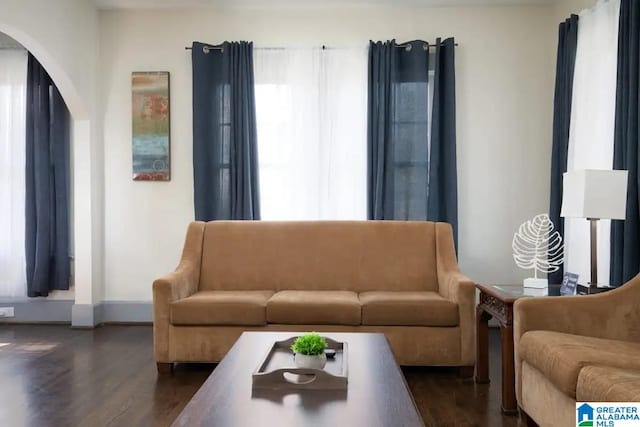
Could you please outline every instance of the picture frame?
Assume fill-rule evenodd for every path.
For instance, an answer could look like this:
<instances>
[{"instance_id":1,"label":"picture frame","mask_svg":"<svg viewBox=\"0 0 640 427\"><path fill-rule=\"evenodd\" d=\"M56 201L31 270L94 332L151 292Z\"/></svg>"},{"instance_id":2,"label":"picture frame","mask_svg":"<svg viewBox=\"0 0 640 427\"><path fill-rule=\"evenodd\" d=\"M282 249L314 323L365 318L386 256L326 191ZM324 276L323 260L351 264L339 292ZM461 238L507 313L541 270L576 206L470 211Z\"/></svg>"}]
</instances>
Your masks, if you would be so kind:
<instances>
[{"instance_id":1,"label":"picture frame","mask_svg":"<svg viewBox=\"0 0 640 427\"><path fill-rule=\"evenodd\" d=\"M560 289L560 295L575 295L578 283L579 275L574 273L566 272L564 274L562 283Z\"/></svg>"},{"instance_id":2,"label":"picture frame","mask_svg":"<svg viewBox=\"0 0 640 427\"><path fill-rule=\"evenodd\" d=\"M170 146L170 75L168 71L137 71L132 73L132 178L136 181L170 181L171 177Z\"/></svg>"}]
</instances>

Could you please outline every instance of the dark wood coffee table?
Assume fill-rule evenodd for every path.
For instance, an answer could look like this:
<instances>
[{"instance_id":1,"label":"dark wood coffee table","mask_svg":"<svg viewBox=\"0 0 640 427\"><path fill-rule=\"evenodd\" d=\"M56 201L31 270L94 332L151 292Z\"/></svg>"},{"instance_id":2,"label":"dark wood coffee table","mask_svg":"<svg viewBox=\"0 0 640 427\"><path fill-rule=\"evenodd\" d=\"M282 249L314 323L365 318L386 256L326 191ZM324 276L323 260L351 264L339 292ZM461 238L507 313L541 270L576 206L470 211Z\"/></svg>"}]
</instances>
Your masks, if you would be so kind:
<instances>
[{"instance_id":1,"label":"dark wood coffee table","mask_svg":"<svg viewBox=\"0 0 640 427\"><path fill-rule=\"evenodd\" d=\"M348 387L347 392L309 390L289 392L273 390L252 390L252 374L274 341L281 340L300 334L300 332L244 332L175 421L172 426L257 426L266 425L289 426L338 426L342 425L363 426L425 426L401 371L394 358L384 335L376 333L321 333L323 335L349 344Z\"/></svg>"}]
</instances>

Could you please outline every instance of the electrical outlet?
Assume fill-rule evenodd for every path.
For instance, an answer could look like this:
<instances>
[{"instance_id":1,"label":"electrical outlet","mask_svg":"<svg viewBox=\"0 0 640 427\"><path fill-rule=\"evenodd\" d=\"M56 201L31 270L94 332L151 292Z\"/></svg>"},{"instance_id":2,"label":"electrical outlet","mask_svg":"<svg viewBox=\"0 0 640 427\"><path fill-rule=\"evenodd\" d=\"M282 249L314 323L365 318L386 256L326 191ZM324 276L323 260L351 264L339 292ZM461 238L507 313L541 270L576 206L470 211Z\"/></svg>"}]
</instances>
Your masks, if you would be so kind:
<instances>
[{"instance_id":1,"label":"electrical outlet","mask_svg":"<svg viewBox=\"0 0 640 427\"><path fill-rule=\"evenodd\" d=\"M0 318L14 317L14 307L0 307Z\"/></svg>"}]
</instances>

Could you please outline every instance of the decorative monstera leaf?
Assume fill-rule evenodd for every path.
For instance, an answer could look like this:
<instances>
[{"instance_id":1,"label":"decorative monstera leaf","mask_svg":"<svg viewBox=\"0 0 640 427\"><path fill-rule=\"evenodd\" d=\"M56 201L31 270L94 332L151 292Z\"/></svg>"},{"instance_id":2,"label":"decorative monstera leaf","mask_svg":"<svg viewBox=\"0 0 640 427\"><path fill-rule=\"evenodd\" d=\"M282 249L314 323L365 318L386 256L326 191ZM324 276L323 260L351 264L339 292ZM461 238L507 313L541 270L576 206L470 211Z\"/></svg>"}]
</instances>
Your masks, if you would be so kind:
<instances>
[{"instance_id":1,"label":"decorative monstera leaf","mask_svg":"<svg viewBox=\"0 0 640 427\"><path fill-rule=\"evenodd\" d=\"M560 266L563 262L563 242L560 233L556 231L553 223L547 214L540 214L522 224L514 235L512 246L514 259L517 266L524 269L534 269L534 278L538 278L538 272L545 273L550 273L559 270Z\"/></svg>"}]
</instances>

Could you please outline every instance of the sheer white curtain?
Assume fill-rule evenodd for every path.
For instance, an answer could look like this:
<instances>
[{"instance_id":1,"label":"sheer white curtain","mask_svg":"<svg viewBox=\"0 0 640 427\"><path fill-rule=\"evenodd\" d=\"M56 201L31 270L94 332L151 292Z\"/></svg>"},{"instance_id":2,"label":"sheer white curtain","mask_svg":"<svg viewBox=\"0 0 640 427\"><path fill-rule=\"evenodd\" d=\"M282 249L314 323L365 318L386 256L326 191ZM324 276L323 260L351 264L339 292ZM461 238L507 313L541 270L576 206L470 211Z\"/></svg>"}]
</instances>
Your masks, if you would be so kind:
<instances>
[{"instance_id":1,"label":"sheer white curtain","mask_svg":"<svg viewBox=\"0 0 640 427\"><path fill-rule=\"evenodd\" d=\"M0 49L0 297L13 297L26 296L25 237L25 146L27 55L25 50Z\"/></svg>"},{"instance_id":2,"label":"sheer white curtain","mask_svg":"<svg viewBox=\"0 0 640 427\"><path fill-rule=\"evenodd\" d=\"M567 170L581 169L613 169L613 148L617 70L617 46L620 0L601 0L591 9L579 13L578 37L574 80ZM590 256L589 225L587 219L565 218L565 271L579 274L581 283L589 283L590 273ZM598 231L598 284L609 284L610 260L610 220L600 220Z\"/></svg>"},{"instance_id":3,"label":"sheer white curtain","mask_svg":"<svg viewBox=\"0 0 640 427\"><path fill-rule=\"evenodd\" d=\"M255 49L254 54L260 183L261 217L266 220L366 219L366 138L367 52L366 45L360 48L328 49L315 48Z\"/></svg>"}]
</instances>

